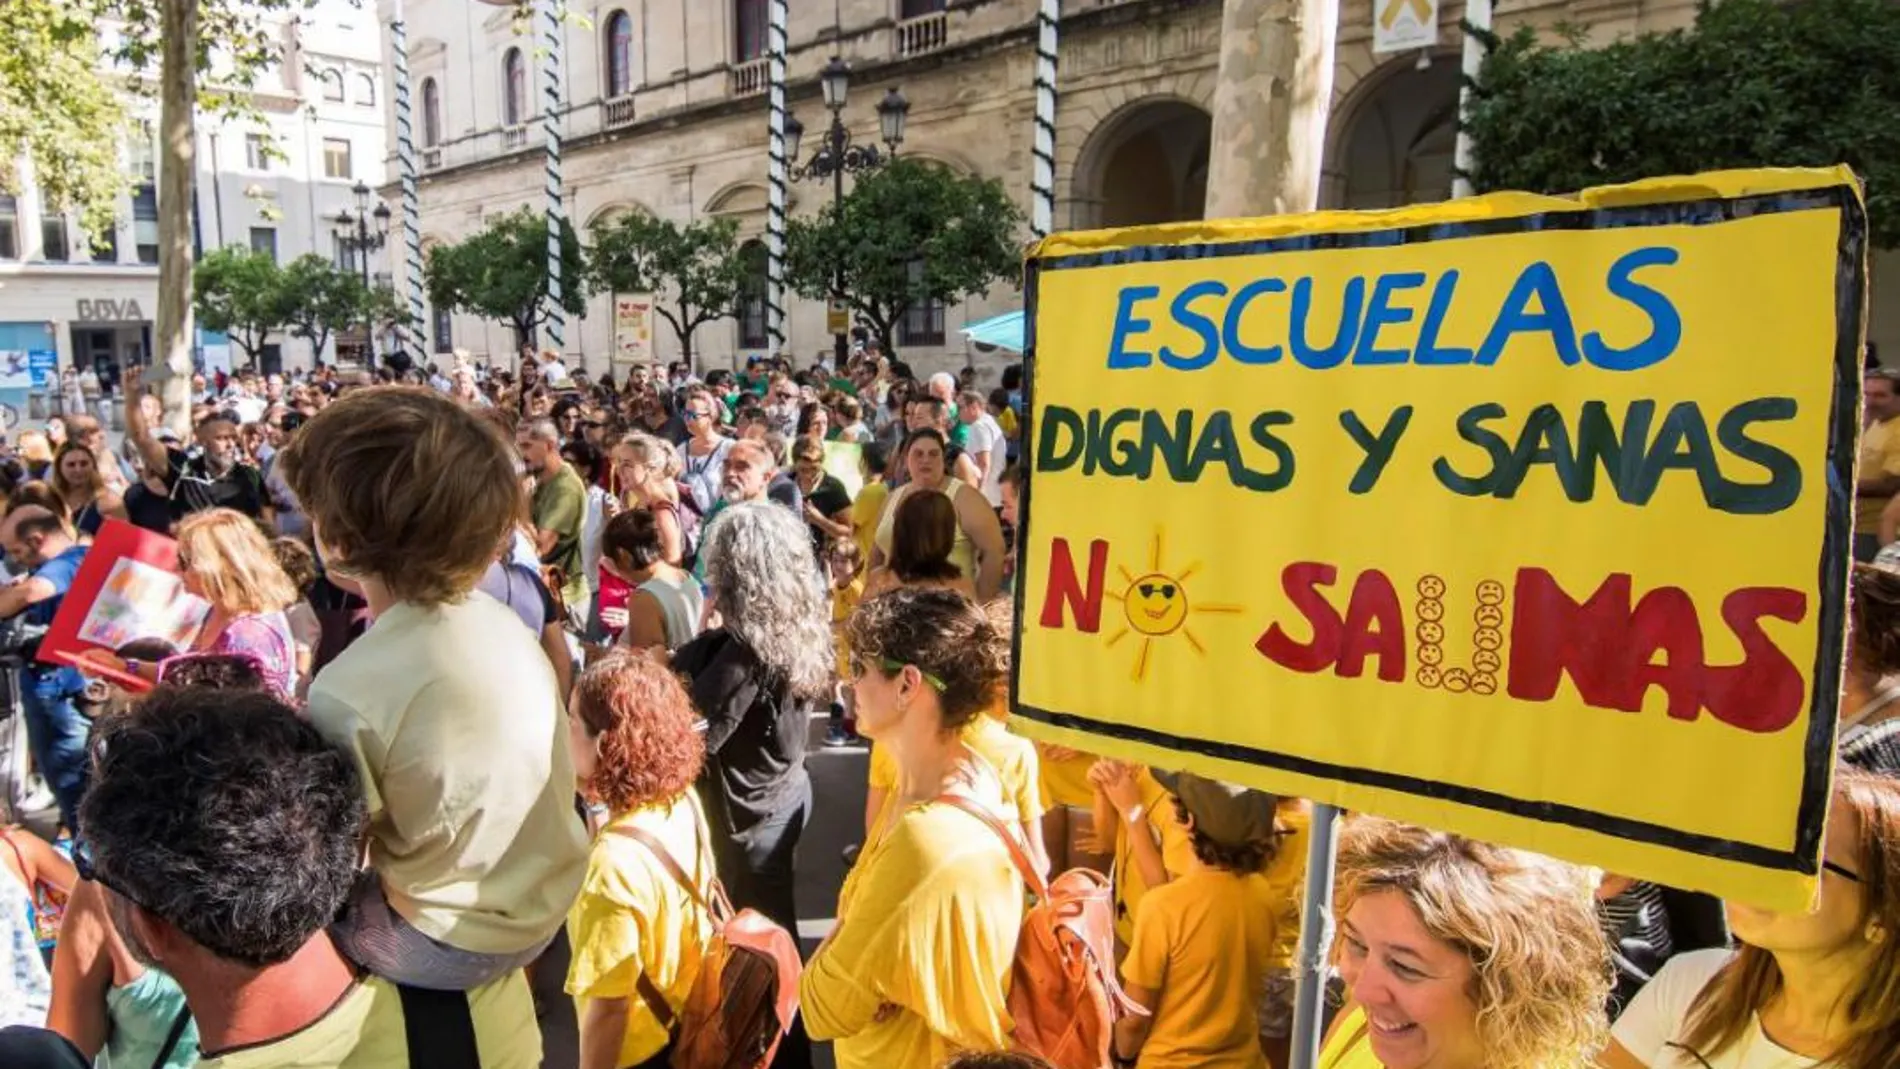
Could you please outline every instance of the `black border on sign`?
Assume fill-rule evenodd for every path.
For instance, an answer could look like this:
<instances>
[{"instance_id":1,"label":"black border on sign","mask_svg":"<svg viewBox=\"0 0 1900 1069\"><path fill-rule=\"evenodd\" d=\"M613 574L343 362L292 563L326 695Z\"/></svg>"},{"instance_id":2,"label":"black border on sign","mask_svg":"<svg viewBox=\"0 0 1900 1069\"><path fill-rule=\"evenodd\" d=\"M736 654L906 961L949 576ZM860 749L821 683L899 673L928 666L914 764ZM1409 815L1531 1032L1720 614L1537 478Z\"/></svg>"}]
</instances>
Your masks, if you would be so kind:
<instances>
[{"instance_id":1,"label":"black border on sign","mask_svg":"<svg viewBox=\"0 0 1900 1069\"><path fill-rule=\"evenodd\" d=\"M1864 207L1853 189L1843 184L1816 189L1634 206L1554 211L1521 216L1357 232L1327 233L1241 241L1130 247L1030 260L1025 264L1024 442L1032 448L1019 503L1019 540L1027 540L1033 515L1037 317L1040 273L1128 263L1261 255L1282 252L1383 247L1523 232L1717 224L1762 215L1818 210L1839 212L1835 290L1836 315L1835 374L1825 466L1827 505L1822 548L1817 561L1819 639L1811 679L1829 679L1828 666L1842 664L1851 558L1852 502L1857 443L1867 229ZM1050 725L1329 780L1416 795L1763 868L1814 875L1828 799L1840 695L1837 687L1814 686L1794 840L1786 850L1696 833L1568 805L1524 799L1475 788L1109 722L1022 704L1020 668L1032 559L1018 558L1010 692L1012 712Z\"/></svg>"}]
</instances>

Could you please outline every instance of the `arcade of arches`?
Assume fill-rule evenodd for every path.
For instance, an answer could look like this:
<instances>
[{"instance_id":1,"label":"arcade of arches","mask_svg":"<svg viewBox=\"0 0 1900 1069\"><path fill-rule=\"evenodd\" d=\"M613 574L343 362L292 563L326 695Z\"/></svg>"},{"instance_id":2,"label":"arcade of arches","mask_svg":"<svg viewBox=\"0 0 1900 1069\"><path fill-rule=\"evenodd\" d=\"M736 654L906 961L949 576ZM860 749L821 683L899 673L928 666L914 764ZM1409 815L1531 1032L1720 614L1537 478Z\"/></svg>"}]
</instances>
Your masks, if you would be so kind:
<instances>
[{"instance_id":1,"label":"arcade of arches","mask_svg":"<svg viewBox=\"0 0 1900 1069\"><path fill-rule=\"evenodd\" d=\"M1441 58L1422 67L1411 59L1386 65L1366 80L1335 113L1335 134L1329 138L1322 206L1356 209L1382 208L1449 198L1459 79L1456 60ZM1114 227L1201 219L1204 213L1211 122L1208 112L1192 103L1170 97L1135 103L1103 123L1084 146L1075 168L1073 225L1081 228Z\"/></svg>"}]
</instances>

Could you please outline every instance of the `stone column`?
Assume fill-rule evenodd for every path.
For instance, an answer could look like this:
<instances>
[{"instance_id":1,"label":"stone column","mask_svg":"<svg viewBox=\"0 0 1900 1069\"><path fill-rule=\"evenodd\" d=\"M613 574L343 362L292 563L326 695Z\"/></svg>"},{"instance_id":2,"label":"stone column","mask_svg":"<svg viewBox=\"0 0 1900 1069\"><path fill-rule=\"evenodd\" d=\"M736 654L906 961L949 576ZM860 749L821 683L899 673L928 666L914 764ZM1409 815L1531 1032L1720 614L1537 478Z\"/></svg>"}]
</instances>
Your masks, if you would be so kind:
<instances>
[{"instance_id":1,"label":"stone column","mask_svg":"<svg viewBox=\"0 0 1900 1069\"><path fill-rule=\"evenodd\" d=\"M1206 217L1212 219L1304 212L1317 208L1332 91L1338 0L1224 0L1218 78L1214 97Z\"/></svg>"}]
</instances>

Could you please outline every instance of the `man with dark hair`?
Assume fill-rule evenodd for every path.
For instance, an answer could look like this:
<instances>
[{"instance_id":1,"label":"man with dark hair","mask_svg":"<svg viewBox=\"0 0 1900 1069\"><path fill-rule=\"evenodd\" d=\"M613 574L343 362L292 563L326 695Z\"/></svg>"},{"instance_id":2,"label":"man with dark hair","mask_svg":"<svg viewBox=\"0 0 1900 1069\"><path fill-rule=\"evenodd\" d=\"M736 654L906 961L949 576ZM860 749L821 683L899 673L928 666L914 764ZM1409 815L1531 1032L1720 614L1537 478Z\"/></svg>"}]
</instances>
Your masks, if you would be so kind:
<instances>
[{"instance_id":1,"label":"man with dark hair","mask_svg":"<svg viewBox=\"0 0 1900 1069\"><path fill-rule=\"evenodd\" d=\"M86 781L88 724L74 704L85 689L85 680L75 668L46 664L29 658L21 672L22 701L31 754L56 797L65 827L77 829L76 812ZM43 507L28 505L13 510L0 525L0 545L16 567L33 569L29 578L0 589L0 618L20 617L24 624L40 629L50 625L86 553L62 519Z\"/></svg>"},{"instance_id":2,"label":"man with dark hair","mask_svg":"<svg viewBox=\"0 0 1900 1069\"><path fill-rule=\"evenodd\" d=\"M81 874L104 890L107 912L134 957L171 975L183 991L199 1033L202 1066L223 1069L307 1066L404 1067L415 1061L410 1037L428 1038L441 1064L532 1069L541 1052L529 991L519 970L464 995L407 989L357 971L324 931L351 894L368 815L356 762L269 692L160 685L135 709L101 721L96 776L81 813L86 843L76 860Z\"/></svg>"},{"instance_id":3,"label":"man with dark hair","mask_svg":"<svg viewBox=\"0 0 1900 1069\"><path fill-rule=\"evenodd\" d=\"M1881 548L1879 533L1881 515L1891 499L1900 493L1900 373L1883 367L1867 371L1863 380L1863 394L1866 425L1862 432L1859 455L1853 552L1857 561L1870 564Z\"/></svg>"},{"instance_id":4,"label":"man with dark hair","mask_svg":"<svg viewBox=\"0 0 1900 1069\"><path fill-rule=\"evenodd\" d=\"M194 421L197 449L190 453L160 442L150 425L144 405L127 404L127 438L134 443L145 460L145 473L161 477L169 493L173 523L192 513L218 507L232 508L251 518L273 522L262 474L241 459L237 424L231 414L214 411ZM139 368L129 368L126 373L127 398L138 396L141 383Z\"/></svg>"}]
</instances>

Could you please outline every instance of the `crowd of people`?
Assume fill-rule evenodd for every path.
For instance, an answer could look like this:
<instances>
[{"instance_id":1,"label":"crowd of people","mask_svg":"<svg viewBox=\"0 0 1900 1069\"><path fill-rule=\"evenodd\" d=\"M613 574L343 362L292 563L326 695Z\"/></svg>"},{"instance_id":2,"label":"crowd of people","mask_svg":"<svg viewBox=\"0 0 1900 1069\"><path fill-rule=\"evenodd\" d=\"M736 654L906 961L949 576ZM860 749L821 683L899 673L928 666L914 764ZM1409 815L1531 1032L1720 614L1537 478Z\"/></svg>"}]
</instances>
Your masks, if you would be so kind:
<instances>
[{"instance_id":1,"label":"crowd of people","mask_svg":"<svg viewBox=\"0 0 1900 1069\"><path fill-rule=\"evenodd\" d=\"M1102 1062L1151 1069L1287 1067L1309 808L1300 800L1028 740L1013 730L1007 691L1022 402L1019 366L987 394L946 373L921 378L869 345L841 369L754 359L740 372L638 367L599 381L529 350L514 374L472 365L195 382L190 438L172 436L134 367L124 372L126 449L114 452L91 414L19 436L1 478L2 617L49 623L106 520L119 519L174 538L182 587L211 608L186 648L144 639L61 666L26 660L17 675L33 763L57 802L53 826L0 833L0 1025L0 1065L656 1068L674 1064L697 982L722 943L723 901L797 935L801 839L817 808L808 751L869 743L866 810L828 935L804 957L796 1014L771 1064L806 1069L822 1044L847 1069L1038 1068L1042 1052L1017 1049L1009 985L1033 885L1066 869L1099 868L1112 888L1112 982L1135 1009L1112 1020ZM1355 814L1342 835L1325 1069L1887 1069L1900 1064L1900 574L1900 565L1857 565L1837 782L1817 900L1809 912L1769 913L1416 826Z\"/></svg>"}]
</instances>

